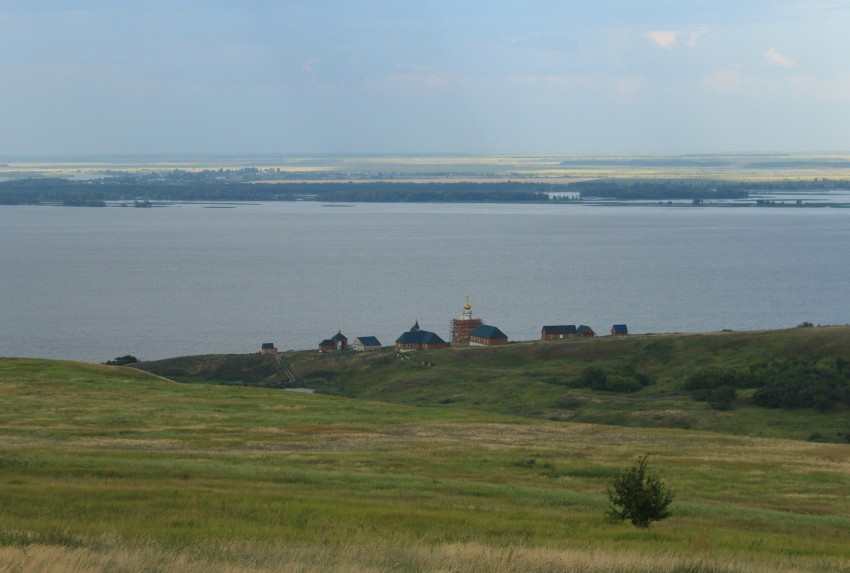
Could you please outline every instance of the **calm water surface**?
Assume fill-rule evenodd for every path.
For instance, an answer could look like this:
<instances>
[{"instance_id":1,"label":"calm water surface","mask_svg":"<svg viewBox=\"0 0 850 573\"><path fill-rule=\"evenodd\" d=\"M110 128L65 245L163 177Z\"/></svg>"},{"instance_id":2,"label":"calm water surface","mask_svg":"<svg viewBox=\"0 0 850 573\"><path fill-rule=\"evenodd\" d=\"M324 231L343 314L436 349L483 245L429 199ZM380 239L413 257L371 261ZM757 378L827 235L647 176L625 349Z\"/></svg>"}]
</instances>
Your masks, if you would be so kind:
<instances>
[{"instance_id":1,"label":"calm water surface","mask_svg":"<svg viewBox=\"0 0 850 573\"><path fill-rule=\"evenodd\" d=\"M261 342L274 342L280 349L308 349L340 330L350 338L372 334L388 345L415 321L448 339L450 319L460 314L467 294L475 315L502 329L513 340L538 338L542 324L587 324L603 335L615 323L627 323L634 333L760 329L795 326L800 323L843 324L850 322L850 209L796 209L637 207L592 207L577 205L358 204L350 207L324 207L315 203L266 203L213 209L196 203L151 209L116 208L0 207L0 356L27 356L102 361L130 353L144 360L203 353L258 351Z\"/></svg>"}]
</instances>

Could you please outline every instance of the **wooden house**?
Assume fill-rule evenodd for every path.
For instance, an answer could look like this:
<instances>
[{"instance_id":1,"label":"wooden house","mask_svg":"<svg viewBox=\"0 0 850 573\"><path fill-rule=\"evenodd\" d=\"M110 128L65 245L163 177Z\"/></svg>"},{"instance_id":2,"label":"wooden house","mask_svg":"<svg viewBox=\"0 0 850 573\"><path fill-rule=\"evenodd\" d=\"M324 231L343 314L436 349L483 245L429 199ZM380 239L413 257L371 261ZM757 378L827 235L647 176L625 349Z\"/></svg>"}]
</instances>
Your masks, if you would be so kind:
<instances>
[{"instance_id":1,"label":"wooden house","mask_svg":"<svg viewBox=\"0 0 850 573\"><path fill-rule=\"evenodd\" d=\"M494 346L507 344L508 338L501 330L496 327L482 324L473 330L469 336L469 346Z\"/></svg>"},{"instance_id":2,"label":"wooden house","mask_svg":"<svg viewBox=\"0 0 850 573\"><path fill-rule=\"evenodd\" d=\"M260 353L263 354L277 354L278 352L274 344L270 342L265 342L267 343L262 343Z\"/></svg>"},{"instance_id":3,"label":"wooden house","mask_svg":"<svg viewBox=\"0 0 850 573\"><path fill-rule=\"evenodd\" d=\"M376 337L372 336L357 337L351 345L351 348L356 351L367 352L376 351L381 349L381 344Z\"/></svg>"},{"instance_id":4,"label":"wooden house","mask_svg":"<svg viewBox=\"0 0 850 573\"><path fill-rule=\"evenodd\" d=\"M578 335L578 330L575 325L549 325L547 326L543 326L541 333L541 340L545 341L550 340L570 338L576 338Z\"/></svg>"},{"instance_id":5,"label":"wooden house","mask_svg":"<svg viewBox=\"0 0 850 573\"><path fill-rule=\"evenodd\" d=\"M611 329L611 336L626 336L629 334L628 329L626 324L614 324Z\"/></svg>"},{"instance_id":6,"label":"wooden house","mask_svg":"<svg viewBox=\"0 0 850 573\"><path fill-rule=\"evenodd\" d=\"M577 336L580 338L591 338L596 336L596 334L591 327L584 325L580 325L577 329Z\"/></svg>"},{"instance_id":7,"label":"wooden house","mask_svg":"<svg viewBox=\"0 0 850 573\"><path fill-rule=\"evenodd\" d=\"M444 340L433 332L421 330L417 321L411 329L403 334L395 341L395 348L402 352L406 352L418 350L424 350L440 348L444 348L448 346Z\"/></svg>"},{"instance_id":8,"label":"wooden house","mask_svg":"<svg viewBox=\"0 0 850 573\"><path fill-rule=\"evenodd\" d=\"M319 344L319 352L343 351L348 349L348 343L347 338L340 332L339 332L331 338L322 340Z\"/></svg>"}]
</instances>

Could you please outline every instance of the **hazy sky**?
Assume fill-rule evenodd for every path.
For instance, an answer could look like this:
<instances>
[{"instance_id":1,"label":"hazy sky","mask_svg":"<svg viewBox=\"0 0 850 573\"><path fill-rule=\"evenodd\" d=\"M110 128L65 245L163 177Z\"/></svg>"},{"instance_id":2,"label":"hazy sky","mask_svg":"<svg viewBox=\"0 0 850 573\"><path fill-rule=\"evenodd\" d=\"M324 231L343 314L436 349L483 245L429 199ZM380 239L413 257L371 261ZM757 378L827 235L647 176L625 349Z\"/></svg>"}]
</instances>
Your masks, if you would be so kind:
<instances>
[{"instance_id":1,"label":"hazy sky","mask_svg":"<svg viewBox=\"0 0 850 573\"><path fill-rule=\"evenodd\" d=\"M32 1L0 0L0 161L4 156L175 153L673 153L756 151L850 151L850 0L532 0L512 1L294 0Z\"/></svg>"}]
</instances>

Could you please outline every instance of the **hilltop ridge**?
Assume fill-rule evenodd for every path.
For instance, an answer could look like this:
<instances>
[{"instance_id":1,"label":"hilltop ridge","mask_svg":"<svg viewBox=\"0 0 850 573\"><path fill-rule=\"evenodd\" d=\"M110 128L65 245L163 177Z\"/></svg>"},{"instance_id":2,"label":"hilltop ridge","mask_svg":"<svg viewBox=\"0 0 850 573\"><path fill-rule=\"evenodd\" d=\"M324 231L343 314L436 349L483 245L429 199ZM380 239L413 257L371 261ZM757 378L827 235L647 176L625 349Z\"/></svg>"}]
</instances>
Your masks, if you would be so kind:
<instances>
[{"instance_id":1,"label":"hilltop ridge","mask_svg":"<svg viewBox=\"0 0 850 573\"><path fill-rule=\"evenodd\" d=\"M753 389L743 389L728 409L714 409L705 401L698 401L682 384L693 373L709 367L740 369L781 359L816 360L831 358L850 361L850 325L763 331L637 335L565 341L525 342L490 348L449 348L401 355L389 347L372 353L296 351L281 355L297 379L292 383L285 378L272 357L261 355L205 355L139 363L136 367L182 382L209 383L283 388L296 386L310 388L318 393L420 406L477 410L559 421L586 422L630 426L710 430L736 434L843 442L850 439L850 431L843 406L830 410L761 408L752 402ZM580 386L588 368L606 373L621 386L604 391Z\"/></svg>"}]
</instances>

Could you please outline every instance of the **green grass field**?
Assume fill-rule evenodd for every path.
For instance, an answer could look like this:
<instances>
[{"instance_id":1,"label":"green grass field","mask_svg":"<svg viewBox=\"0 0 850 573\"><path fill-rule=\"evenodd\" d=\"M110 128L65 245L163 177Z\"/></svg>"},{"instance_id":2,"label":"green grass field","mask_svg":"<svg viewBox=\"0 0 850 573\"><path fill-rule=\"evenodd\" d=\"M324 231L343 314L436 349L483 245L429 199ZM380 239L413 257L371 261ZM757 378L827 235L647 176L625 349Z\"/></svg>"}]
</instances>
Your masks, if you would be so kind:
<instances>
[{"instance_id":1,"label":"green grass field","mask_svg":"<svg viewBox=\"0 0 850 573\"><path fill-rule=\"evenodd\" d=\"M178 384L133 369L30 359L0 359L0 571L633 571L637 572L850 571L850 445L748 437L691 430L623 427L519 418L457 407L427 408L258 388ZM673 517L646 530L605 523L606 490L613 476L646 452L652 466L676 492Z\"/></svg>"}]
</instances>

